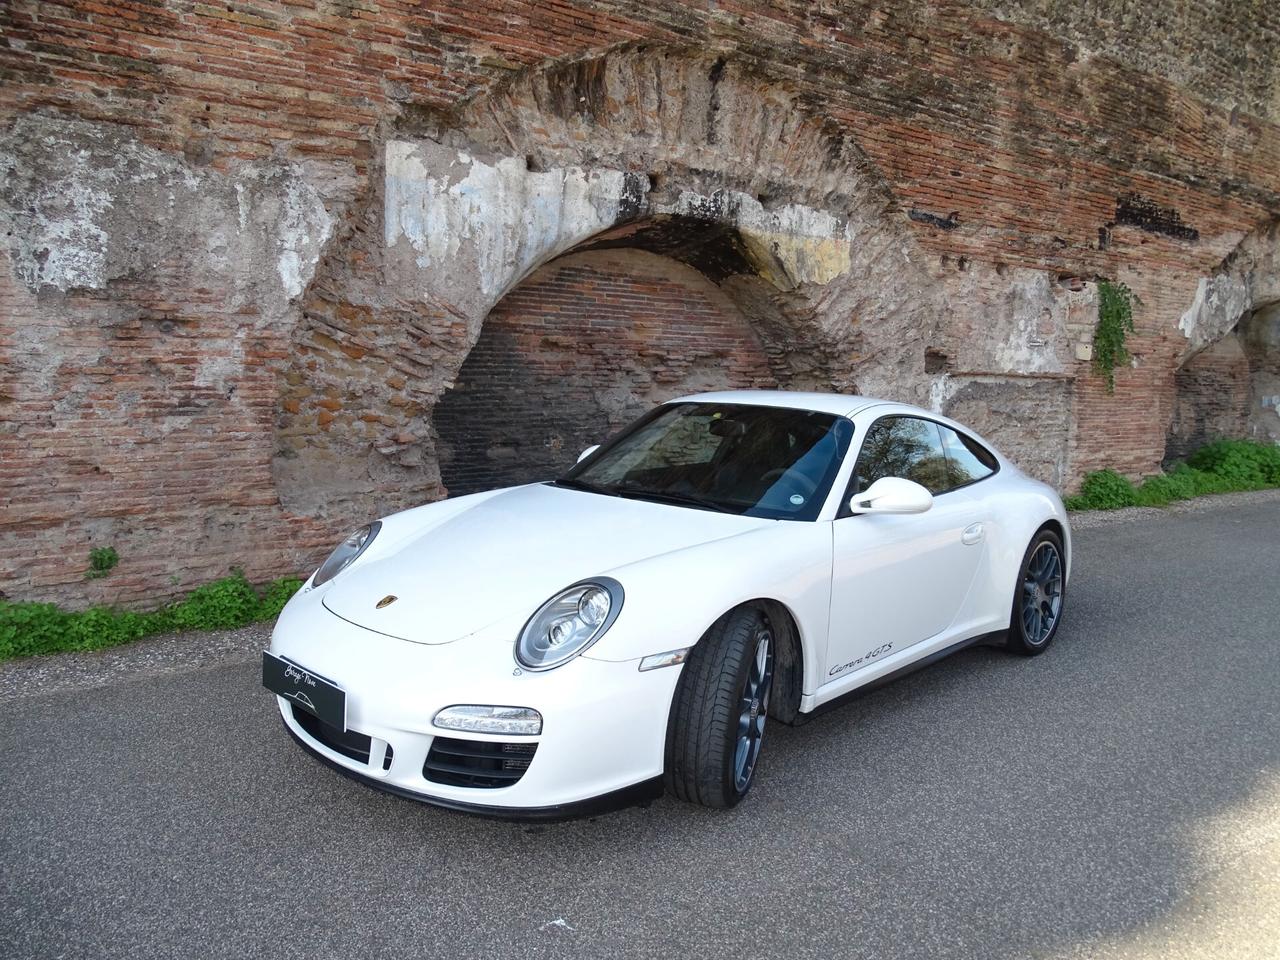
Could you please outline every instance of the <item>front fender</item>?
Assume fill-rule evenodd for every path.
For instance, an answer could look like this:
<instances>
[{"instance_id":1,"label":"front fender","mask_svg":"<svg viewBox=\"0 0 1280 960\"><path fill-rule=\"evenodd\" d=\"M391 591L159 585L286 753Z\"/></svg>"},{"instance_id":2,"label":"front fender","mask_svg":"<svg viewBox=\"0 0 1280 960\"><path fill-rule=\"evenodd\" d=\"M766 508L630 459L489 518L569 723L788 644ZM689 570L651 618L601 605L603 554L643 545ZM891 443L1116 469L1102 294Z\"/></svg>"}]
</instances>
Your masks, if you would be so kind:
<instances>
[{"instance_id":1,"label":"front fender","mask_svg":"<svg viewBox=\"0 0 1280 960\"><path fill-rule=\"evenodd\" d=\"M806 676L825 659L830 601L832 549L831 524L822 522L776 521L772 525L718 541L691 547L607 571L623 585L625 598L622 612L609 632L582 656L605 661L625 661L693 645L719 617L732 608L752 599L773 599L786 606L796 621L806 665Z\"/></svg>"}]
</instances>

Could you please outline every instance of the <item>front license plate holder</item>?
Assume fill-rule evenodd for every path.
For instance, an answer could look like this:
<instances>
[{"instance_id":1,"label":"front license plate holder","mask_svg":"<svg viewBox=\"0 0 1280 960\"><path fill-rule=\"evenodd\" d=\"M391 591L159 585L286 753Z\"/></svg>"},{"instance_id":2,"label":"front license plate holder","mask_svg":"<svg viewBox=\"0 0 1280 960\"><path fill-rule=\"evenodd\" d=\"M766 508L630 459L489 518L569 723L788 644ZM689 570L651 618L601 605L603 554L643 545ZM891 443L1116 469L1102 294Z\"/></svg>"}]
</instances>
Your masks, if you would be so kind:
<instances>
[{"instance_id":1,"label":"front license plate holder","mask_svg":"<svg viewBox=\"0 0 1280 960\"><path fill-rule=\"evenodd\" d=\"M262 684L269 690L289 700L330 726L345 732L346 728L346 694L343 689L331 681L288 660L264 651L262 665Z\"/></svg>"}]
</instances>

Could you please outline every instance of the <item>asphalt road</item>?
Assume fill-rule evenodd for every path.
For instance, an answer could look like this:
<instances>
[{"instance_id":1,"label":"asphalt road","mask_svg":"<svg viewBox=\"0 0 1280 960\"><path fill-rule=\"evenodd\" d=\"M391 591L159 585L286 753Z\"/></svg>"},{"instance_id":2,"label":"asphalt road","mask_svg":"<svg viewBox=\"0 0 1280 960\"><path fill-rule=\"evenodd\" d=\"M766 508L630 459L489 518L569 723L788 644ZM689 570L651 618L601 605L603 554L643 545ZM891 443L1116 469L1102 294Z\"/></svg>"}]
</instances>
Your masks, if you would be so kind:
<instances>
[{"instance_id":1,"label":"asphalt road","mask_svg":"<svg viewBox=\"0 0 1280 960\"><path fill-rule=\"evenodd\" d=\"M1081 531L1066 622L1048 654L1028 661L984 649L968 651L799 728L770 727L753 796L732 813L704 811L671 800L590 820L541 827L498 823L441 811L370 791L319 766L286 738L252 662L12 700L0 715L0 957L756 957L1017 958L1040 957L1278 957L1280 949L1280 504L1269 502Z\"/></svg>"}]
</instances>

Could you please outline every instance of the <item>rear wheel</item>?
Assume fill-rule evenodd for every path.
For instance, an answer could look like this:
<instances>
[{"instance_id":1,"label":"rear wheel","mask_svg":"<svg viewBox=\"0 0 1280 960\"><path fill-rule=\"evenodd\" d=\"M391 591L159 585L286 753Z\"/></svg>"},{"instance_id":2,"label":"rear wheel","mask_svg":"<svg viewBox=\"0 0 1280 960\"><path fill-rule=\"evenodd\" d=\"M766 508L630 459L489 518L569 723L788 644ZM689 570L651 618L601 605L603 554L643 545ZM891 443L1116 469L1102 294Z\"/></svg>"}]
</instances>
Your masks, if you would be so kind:
<instances>
[{"instance_id":1,"label":"rear wheel","mask_svg":"<svg viewBox=\"0 0 1280 960\"><path fill-rule=\"evenodd\" d=\"M714 807L730 807L738 803L751 788L762 744L773 681L776 643L772 625L763 611L755 607L739 607L719 619L695 647L677 686L668 727L665 769L666 787L680 799Z\"/></svg>"},{"instance_id":2,"label":"rear wheel","mask_svg":"<svg viewBox=\"0 0 1280 960\"><path fill-rule=\"evenodd\" d=\"M1039 532L1028 547L1023 559L1011 614L1011 621L1006 643L1007 649L1027 655L1035 655L1045 651L1058 629L1063 613L1065 597L1065 566L1062 542L1054 532L1046 529Z\"/></svg>"}]
</instances>

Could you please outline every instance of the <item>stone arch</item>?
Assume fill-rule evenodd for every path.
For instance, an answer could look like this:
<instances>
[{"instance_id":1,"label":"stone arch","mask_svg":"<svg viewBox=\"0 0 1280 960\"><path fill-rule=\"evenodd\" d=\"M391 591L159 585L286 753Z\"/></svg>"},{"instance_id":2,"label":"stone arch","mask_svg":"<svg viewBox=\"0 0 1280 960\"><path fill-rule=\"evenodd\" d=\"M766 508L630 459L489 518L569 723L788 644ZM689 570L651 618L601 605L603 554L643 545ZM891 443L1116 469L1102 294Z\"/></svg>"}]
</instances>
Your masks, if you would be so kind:
<instances>
[{"instance_id":1,"label":"stone arch","mask_svg":"<svg viewBox=\"0 0 1280 960\"><path fill-rule=\"evenodd\" d=\"M584 447L597 443L657 403L679 395L708 390L777 387L778 358L736 304L709 277L679 259L630 245L572 251L538 268L493 308L458 375L432 411L442 478L451 495L544 479L564 471Z\"/></svg>"},{"instance_id":2,"label":"stone arch","mask_svg":"<svg viewBox=\"0 0 1280 960\"><path fill-rule=\"evenodd\" d=\"M701 270L735 303L773 349L772 363L790 385L869 392L926 403L925 345L934 340L943 302L935 282L919 265L913 238L882 177L858 146L832 122L816 113L790 84L740 61L700 51L641 45L525 71L503 86L444 114L428 109L406 112L382 149L383 178L369 213L308 293L294 361L284 370L275 473L283 503L304 515L337 508L346 499L375 500L382 509L443 495L431 416L440 397L452 386L495 304L540 267L579 247L636 247L671 254Z\"/></svg>"},{"instance_id":3,"label":"stone arch","mask_svg":"<svg viewBox=\"0 0 1280 960\"><path fill-rule=\"evenodd\" d=\"M1187 341L1175 377L1174 407L1166 440L1165 464L1184 458L1201 444L1217 438L1245 436L1271 442L1280 442L1280 282L1276 272L1280 264L1280 221L1273 221L1250 233L1210 276L1201 279L1193 303L1178 324Z\"/></svg>"}]
</instances>

